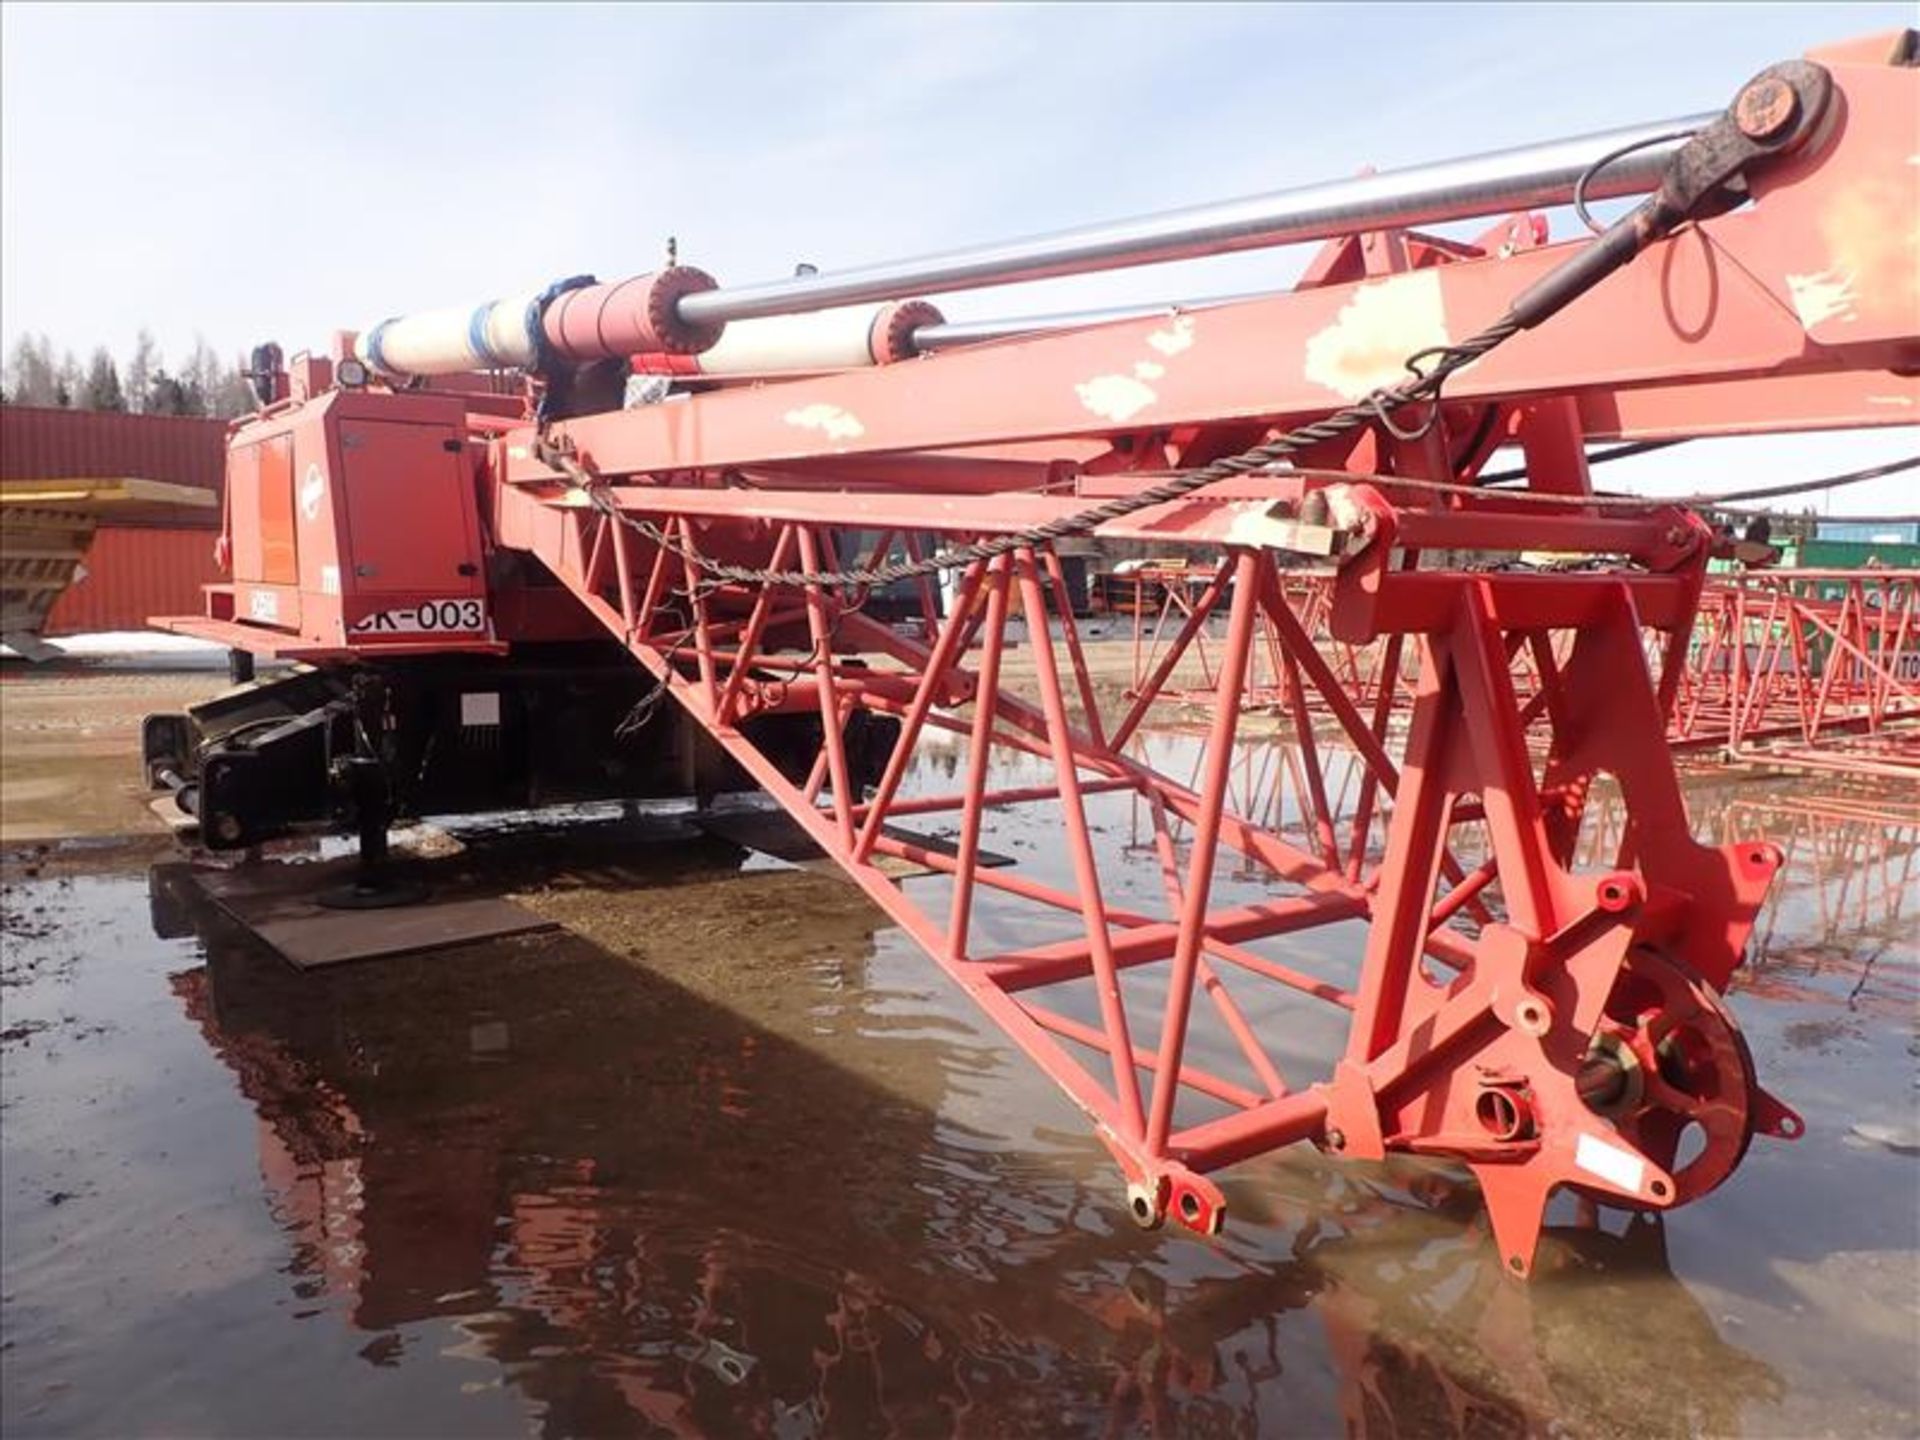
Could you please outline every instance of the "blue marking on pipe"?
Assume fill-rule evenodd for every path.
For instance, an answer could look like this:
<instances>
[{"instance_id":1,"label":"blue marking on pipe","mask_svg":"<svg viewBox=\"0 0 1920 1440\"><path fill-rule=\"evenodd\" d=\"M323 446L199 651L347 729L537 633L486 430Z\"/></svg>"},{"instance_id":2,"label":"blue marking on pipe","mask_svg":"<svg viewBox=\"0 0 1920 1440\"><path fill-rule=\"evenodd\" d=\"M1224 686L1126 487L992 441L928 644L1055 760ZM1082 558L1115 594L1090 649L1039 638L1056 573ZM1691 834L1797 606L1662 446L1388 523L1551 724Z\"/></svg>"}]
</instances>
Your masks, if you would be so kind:
<instances>
[{"instance_id":1,"label":"blue marking on pipe","mask_svg":"<svg viewBox=\"0 0 1920 1440\"><path fill-rule=\"evenodd\" d=\"M534 373L543 373L549 369L554 358L545 335L543 321L545 309L561 294L597 283L595 277L588 273L554 281L528 304L525 320L528 338L533 359L531 367Z\"/></svg>"},{"instance_id":2,"label":"blue marking on pipe","mask_svg":"<svg viewBox=\"0 0 1920 1440\"><path fill-rule=\"evenodd\" d=\"M487 339L488 322L491 312L499 302L491 300L476 307L469 318L468 339L471 352L488 367L498 368L505 363L491 347Z\"/></svg>"},{"instance_id":3,"label":"blue marking on pipe","mask_svg":"<svg viewBox=\"0 0 1920 1440\"><path fill-rule=\"evenodd\" d=\"M382 350L382 342L384 331L401 317L390 317L376 324L366 337L366 347L368 361L376 371L389 376L398 376L402 373L388 366L385 361Z\"/></svg>"}]
</instances>

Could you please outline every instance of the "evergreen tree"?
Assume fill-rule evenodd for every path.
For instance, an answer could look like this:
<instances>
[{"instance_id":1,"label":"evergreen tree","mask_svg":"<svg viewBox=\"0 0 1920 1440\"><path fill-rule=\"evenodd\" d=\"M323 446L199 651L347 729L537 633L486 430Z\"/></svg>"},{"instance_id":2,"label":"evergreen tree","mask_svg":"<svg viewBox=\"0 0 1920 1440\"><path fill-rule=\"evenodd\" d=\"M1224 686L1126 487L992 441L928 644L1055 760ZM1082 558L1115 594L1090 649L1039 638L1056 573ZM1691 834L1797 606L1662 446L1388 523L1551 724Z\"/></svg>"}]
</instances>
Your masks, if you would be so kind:
<instances>
[{"instance_id":1,"label":"evergreen tree","mask_svg":"<svg viewBox=\"0 0 1920 1440\"><path fill-rule=\"evenodd\" d=\"M250 413L257 408L256 401L245 374L246 362L244 357L240 357L230 366L222 369L217 386L209 398L209 413L217 418L230 419Z\"/></svg>"},{"instance_id":2,"label":"evergreen tree","mask_svg":"<svg viewBox=\"0 0 1920 1440\"><path fill-rule=\"evenodd\" d=\"M222 371L219 359L202 335L196 334L193 348L181 369L178 377L188 400L189 409L185 413L196 415L209 415L215 397L221 387Z\"/></svg>"},{"instance_id":3,"label":"evergreen tree","mask_svg":"<svg viewBox=\"0 0 1920 1440\"><path fill-rule=\"evenodd\" d=\"M0 371L0 403L101 411L232 418L249 413L256 407L241 359L225 363L203 336L196 335L192 351L175 367L169 370L153 334L142 327L123 371L107 349L96 346L83 367L70 351L56 352L46 334L22 334L16 338Z\"/></svg>"},{"instance_id":4,"label":"evergreen tree","mask_svg":"<svg viewBox=\"0 0 1920 1440\"><path fill-rule=\"evenodd\" d=\"M51 346L45 336L22 335L16 342L8 366L12 403L29 406L51 406L58 403L56 369L51 357Z\"/></svg>"},{"instance_id":5,"label":"evergreen tree","mask_svg":"<svg viewBox=\"0 0 1920 1440\"><path fill-rule=\"evenodd\" d=\"M79 401L83 383L83 377L77 361L71 351L65 351L55 372L56 404L62 408L74 408Z\"/></svg>"},{"instance_id":6,"label":"evergreen tree","mask_svg":"<svg viewBox=\"0 0 1920 1440\"><path fill-rule=\"evenodd\" d=\"M197 413L192 407L192 400L185 386L162 368L155 371L143 409L145 414L177 416Z\"/></svg>"},{"instance_id":7,"label":"evergreen tree","mask_svg":"<svg viewBox=\"0 0 1920 1440\"><path fill-rule=\"evenodd\" d=\"M97 347L91 358L79 401L81 408L94 411L120 412L126 410L126 403L117 369L111 356L104 347Z\"/></svg>"},{"instance_id":8,"label":"evergreen tree","mask_svg":"<svg viewBox=\"0 0 1920 1440\"><path fill-rule=\"evenodd\" d=\"M156 343L151 333L143 327L138 333L135 349L127 367L125 390L129 409L138 412L144 409L152 388L155 374L161 364Z\"/></svg>"}]
</instances>

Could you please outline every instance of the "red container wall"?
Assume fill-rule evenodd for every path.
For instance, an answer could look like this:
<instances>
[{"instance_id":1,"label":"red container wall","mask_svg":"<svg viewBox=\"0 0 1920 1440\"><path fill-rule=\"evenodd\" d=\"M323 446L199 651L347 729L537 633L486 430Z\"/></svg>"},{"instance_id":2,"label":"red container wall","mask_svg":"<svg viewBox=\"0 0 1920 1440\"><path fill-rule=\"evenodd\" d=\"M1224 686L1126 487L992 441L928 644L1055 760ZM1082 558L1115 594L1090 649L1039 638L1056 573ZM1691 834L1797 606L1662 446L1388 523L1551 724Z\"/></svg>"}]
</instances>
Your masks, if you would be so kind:
<instances>
[{"instance_id":1,"label":"red container wall","mask_svg":"<svg viewBox=\"0 0 1920 1440\"><path fill-rule=\"evenodd\" d=\"M98 530L77 579L57 598L43 633L49 636L144 629L153 615L203 614L205 609L201 586L223 581L213 562L214 533L204 529L104 527Z\"/></svg>"},{"instance_id":2,"label":"red container wall","mask_svg":"<svg viewBox=\"0 0 1920 1440\"><path fill-rule=\"evenodd\" d=\"M218 528L220 511L217 501L223 483L226 420L91 412L36 407L0 406L0 479L141 478L209 489L216 495L216 505L203 509L174 506L127 506L110 516L115 525Z\"/></svg>"}]
</instances>

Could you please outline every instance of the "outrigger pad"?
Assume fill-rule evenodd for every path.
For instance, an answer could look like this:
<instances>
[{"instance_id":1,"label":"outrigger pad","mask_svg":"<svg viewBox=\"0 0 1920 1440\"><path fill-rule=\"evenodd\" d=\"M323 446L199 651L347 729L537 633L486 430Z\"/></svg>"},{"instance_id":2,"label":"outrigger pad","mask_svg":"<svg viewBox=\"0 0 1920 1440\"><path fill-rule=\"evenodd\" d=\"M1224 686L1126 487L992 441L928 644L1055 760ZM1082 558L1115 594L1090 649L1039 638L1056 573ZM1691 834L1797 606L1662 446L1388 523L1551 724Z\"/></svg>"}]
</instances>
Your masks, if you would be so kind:
<instances>
[{"instance_id":1,"label":"outrigger pad","mask_svg":"<svg viewBox=\"0 0 1920 1440\"><path fill-rule=\"evenodd\" d=\"M351 884L358 860L350 855L342 860L311 864L261 864L232 869L194 869L190 879L215 904L296 967L305 970L358 961L401 956L557 928L555 923L530 913L512 901L492 896L436 893L422 903L398 908L363 910L328 908L319 903L323 891Z\"/></svg>"}]
</instances>

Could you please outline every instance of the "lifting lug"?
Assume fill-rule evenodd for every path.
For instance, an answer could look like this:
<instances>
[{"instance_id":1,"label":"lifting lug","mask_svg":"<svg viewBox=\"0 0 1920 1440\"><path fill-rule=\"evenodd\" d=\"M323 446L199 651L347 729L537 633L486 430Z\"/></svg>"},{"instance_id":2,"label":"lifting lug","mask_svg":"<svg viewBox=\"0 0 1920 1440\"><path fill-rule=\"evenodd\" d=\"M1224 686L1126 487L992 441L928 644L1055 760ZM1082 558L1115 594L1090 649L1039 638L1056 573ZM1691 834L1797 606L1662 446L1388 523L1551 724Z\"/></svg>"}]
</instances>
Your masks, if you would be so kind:
<instances>
[{"instance_id":1,"label":"lifting lug","mask_svg":"<svg viewBox=\"0 0 1920 1440\"><path fill-rule=\"evenodd\" d=\"M1669 160L1659 189L1583 249L1515 298L1508 315L1523 330L1533 329L1684 223L1724 212L1742 199L1749 168L1797 151L1820 129L1831 107L1832 79L1820 65L1796 60L1774 65L1746 85L1724 113L1691 136Z\"/></svg>"}]
</instances>

